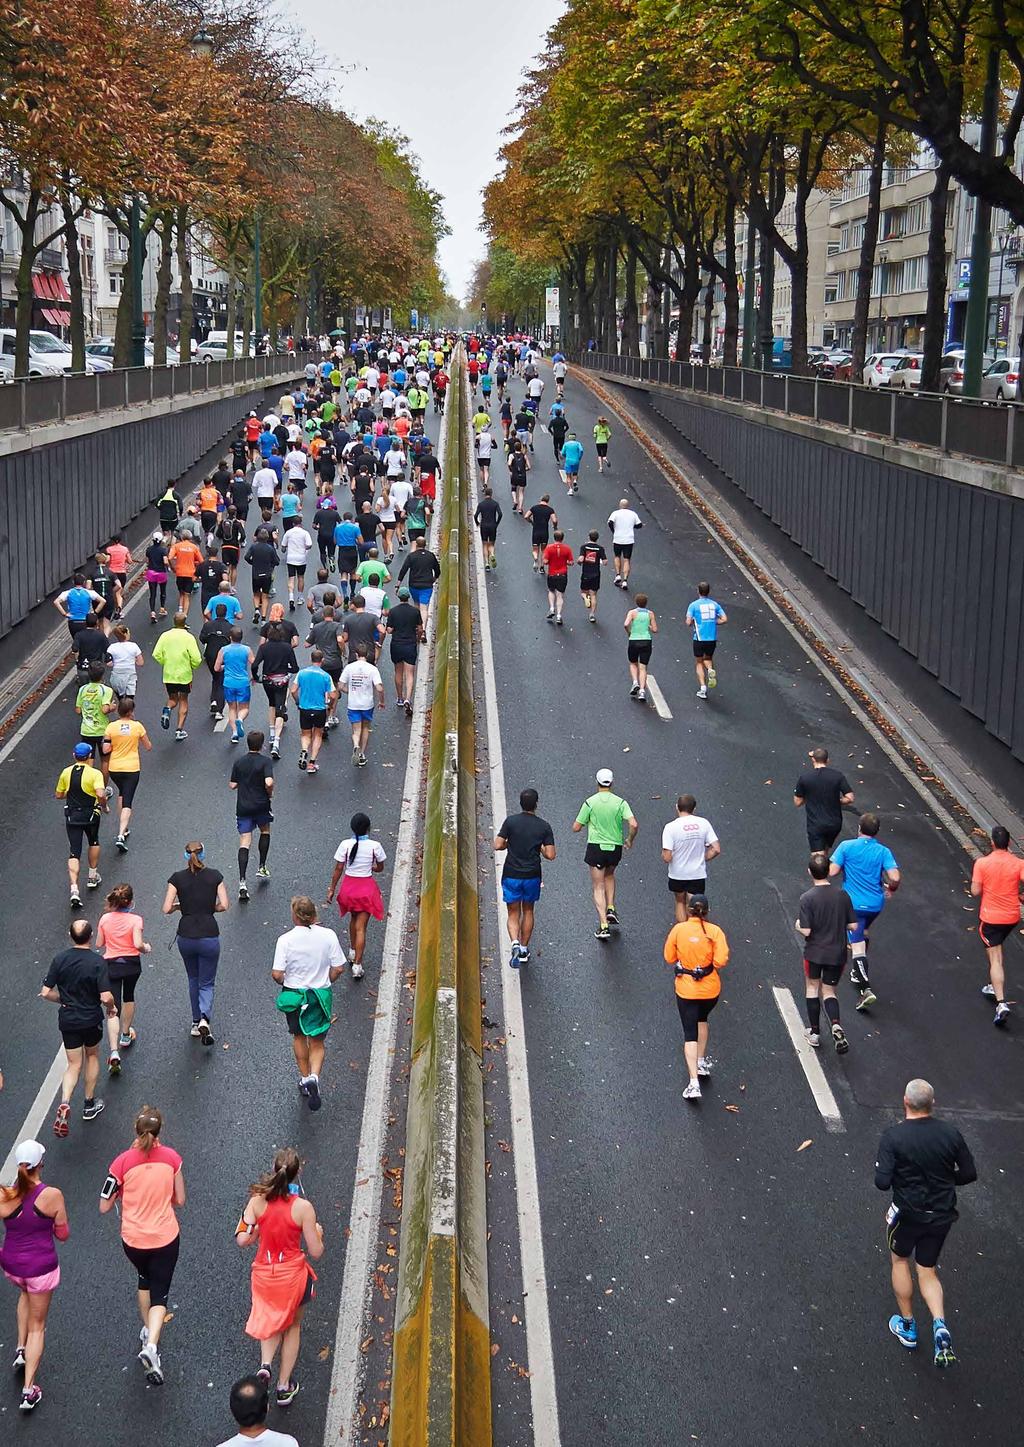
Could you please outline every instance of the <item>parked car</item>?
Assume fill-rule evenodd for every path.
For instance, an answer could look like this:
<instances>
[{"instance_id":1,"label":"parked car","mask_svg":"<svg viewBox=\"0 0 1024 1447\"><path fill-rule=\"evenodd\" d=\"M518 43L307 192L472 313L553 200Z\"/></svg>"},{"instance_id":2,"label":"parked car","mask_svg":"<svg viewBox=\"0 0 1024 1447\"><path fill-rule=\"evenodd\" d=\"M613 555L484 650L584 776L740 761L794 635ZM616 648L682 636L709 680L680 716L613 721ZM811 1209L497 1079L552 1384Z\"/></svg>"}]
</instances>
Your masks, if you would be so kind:
<instances>
[{"instance_id":1,"label":"parked car","mask_svg":"<svg viewBox=\"0 0 1024 1447\"><path fill-rule=\"evenodd\" d=\"M982 400L1001 402L1016 401L1018 397L1019 375L1021 357L1002 357L993 363L982 376L980 394Z\"/></svg>"},{"instance_id":2,"label":"parked car","mask_svg":"<svg viewBox=\"0 0 1024 1447\"><path fill-rule=\"evenodd\" d=\"M890 372L889 384L891 388L903 390L915 390L919 388L923 361L923 352L908 352L900 358Z\"/></svg>"},{"instance_id":3,"label":"parked car","mask_svg":"<svg viewBox=\"0 0 1024 1447\"><path fill-rule=\"evenodd\" d=\"M195 360L199 362L207 362L222 361L227 359L227 342L223 339L213 340L208 339L199 343L195 351ZM240 358L243 354L240 341L236 343L235 358ZM248 354L251 358L256 353L251 345Z\"/></svg>"},{"instance_id":4,"label":"parked car","mask_svg":"<svg viewBox=\"0 0 1024 1447\"><path fill-rule=\"evenodd\" d=\"M109 366L101 369L108 370L113 367L114 349L114 341L110 338L98 338L86 343L86 353L95 362L108 362ZM148 339L145 343L145 366L155 365L155 345ZM167 347L165 353L166 359L164 365L177 365L179 358L176 348Z\"/></svg>"},{"instance_id":5,"label":"parked car","mask_svg":"<svg viewBox=\"0 0 1024 1447\"><path fill-rule=\"evenodd\" d=\"M53 377L72 372L72 352L69 346L51 333L40 330L30 330L29 338L28 377L48 376ZM14 372L15 342L15 333L14 329L2 328L0 332L0 369L12 377ZM87 356L86 371L91 373L96 370Z\"/></svg>"},{"instance_id":6,"label":"parked car","mask_svg":"<svg viewBox=\"0 0 1024 1447\"><path fill-rule=\"evenodd\" d=\"M939 388L941 392L962 396L963 389L965 352L963 348L954 348L944 354L940 361ZM997 358L992 354L984 354L982 361L982 369L983 373L989 369Z\"/></svg>"},{"instance_id":7,"label":"parked car","mask_svg":"<svg viewBox=\"0 0 1024 1447\"><path fill-rule=\"evenodd\" d=\"M846 365L847 371L844 380L849 380L849 364L852 359L852 354L845 350L833 350L819 360L816 369L817 376L822 379L837 380L837 368Z\"/></svg>"},{"instance_id":8,"label":"parked car","mask_svg":"<svg viewBox=\"0 0 1024 1447\"><path fill-rule=\"evenodd\" d=\"M819 344L808 344L807 349L807 356L808 370L812 375L819 371L829 354L829 349Z\"/></svg>"},{"instance_id":9,"label":"parked car","mask_svg":"<svg viewBox=\"0 0 1024 1447\"><path fill-rule=\"evenodd\" d=\"M865 362L862 377L864 384L877 388L888 385L892 370L902 357L903 353L876 353L870 355Z\"/></svg>"}]
</instances>

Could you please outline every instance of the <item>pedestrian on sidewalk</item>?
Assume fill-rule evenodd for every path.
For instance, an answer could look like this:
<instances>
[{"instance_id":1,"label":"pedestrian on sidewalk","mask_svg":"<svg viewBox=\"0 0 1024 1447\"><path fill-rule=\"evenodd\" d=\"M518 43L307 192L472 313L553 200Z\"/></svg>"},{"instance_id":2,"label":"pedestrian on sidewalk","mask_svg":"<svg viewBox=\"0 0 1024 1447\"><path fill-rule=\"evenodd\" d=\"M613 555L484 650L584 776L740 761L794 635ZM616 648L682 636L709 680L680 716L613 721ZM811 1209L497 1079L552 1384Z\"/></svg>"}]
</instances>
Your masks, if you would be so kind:
<instances>
[{"instance_id":1,"label":"pedestrian on sidewalk","mask_svg":"<svg viewBox=\"0 0 1024 1447\"><path fill-rule=\"evenodd\" d=\"M610 927L620 928L620 921L615 906L616 883L615 870L621 860L623 849L631 849L639 827L630 807L624 799L612 792L613 772L603 767L596 773L597 791L585 800L572 827L575 834L587 828L585 862L590 870L593 898L599 921L594 936L602 941L610 939Z\"/></svg>"},{"instance_id":2,"label":"pedestrian on sidewalk","mask_svg":"<svg viewBox=\"0 0 1024 1447\"><path fill-rule=\"evenodd\" d=\"M211 1028L215 983L220 954L219 928L215 916L230 907L222 873L205 865L205 849L201 841L190 841L183 850L187 868L177 871L169 877L162 908L164 915L180 912L176 940L187 975L192 1017L190 1035L201 1040L204 1046L212 1046L214 1039Z\"/></svg>"},{"instance_id":3,"label":"pedestrian on sidewalk","mask_svg":"<svg viewBox=\"0 0 1024 1447\"><path fill-rule=\"evenodd\" d=\"M811 854L808 867L813 886L801 895L795 928L805 941L803 953L806 1006L808 1020L807 1039L812 1048L820 1048L820 1019L823 1004L837 1054L846 1054L850 1046L841 1025L837 989L847 958L847 933L857 920L847 891L830 883L828 855L823 852Z\"/></svg>"},{"instance_id":4,"label":"pedestrian on sidewalk","mask_svg":"<svg viewBox=\"0 0 1024 1447\"><path fill-rule=\"evenodd\" d=\"M708 696L708 688L717 687L717 673L714 666L714 655L717 643L717 628L728 621L727 615L718 603L710 597L710 584L702 581L698 586L698 597L687 607L686 618L692 629L695 668L698 684L698 697L705 700Z\"/></svg>"},{"instance_id":5,"label":"pedestrian on sidewalk","mask_svg":"<svg viewBox=\"0 0 1024 1447\"><path fill-rule=\"evenodd\" d=\"M810 853L830 853L842 829L842 808L853 805L855 796L844 773L829 764L829 751L823 747L816 747L809 752L812 769L805 769L799 776L794 789L794 806L805 809L805 820Z\"/></svg>"},{"instance_id":6,"label":"pedestrian on sidewalk","mask_svg":"<svg viewBox=\"0 0 1024 1447\"><path fill-rule=\"evenodd\" d=\"M719 839L709 821L696 813L697 802L693 794L683 794L677 798L677 817L664 826L662 837L662 859L668 866L668 884L674 899L675 923L682 924L688 919L688 905L691 895L707 895L707 864L722 853Z\"/></svg>"},{"instance_id":7,"label":"pedestrian on sidewalk","mask_svg":"<svg viewBox=\"0 0 1024 1447\"><path fill-rule=\"evenodd\" d=\"M536 789L528 788L520 792L520 813L505 818L494 840L495 851L506 853L502 871L502 893L507 912L507 928L511 944L510 966L516 970L531 959L529 946L534 927L535 904L539 901L542 887L542 859L555 860L556 850L551 825L536 814L539 798Z\"/></svg>"},{"instance_id":8,"label":"pedestrian on sidewalk","mask_svg":"<svg viewBox=\"0 0 1024 1447\"><path fill-rule=\"evenodd\" d=\"M45 1148L37 1141L29 1139L17 1144L13 1155L18 1174L12 1185L0 1187L0 1217L5 1231L0 1254L0 1269L19 1292L16 1315L17 1344L13 1367L24 1374L19 1410L30 1413L42 1400L42 1390L35 1380L41 1361L45 1339L46 1322L53 1294L60 1282L60 1268L55 1242L69 1239L68 1217L62 1191L43 1182L41 1174Z\"/></svg>"},{"instance_id":9,"label":"pedestrian on sidewalk","mask_svg":"<svg viewBox=\"0 0 1024 1447\"><path fill-rule=\"evenodd\" d=\"M187 629L186 613L178 612L174 615L172 628L159 636L153 650L153 659L162 668L162 678L168 700L161 713L161 728L169 730L172 710L177 709L175 741L185 741L188 736L185 726L189 709L189 697L195 672L201 665L203 660L196 639Z\"/></svg>"},{"instance_id":10,"label":"pedestrian on sidewalk","mask_svg":"<svg viewBox=\"0 0 1024 1447\"><path fill-rule=\"evenodd\" d=\"M239 1430L235 1435L221 1443L218 1447L247 1447L251 1443L257 1443L261 1447L300 1447L294 1436L268 1428L266 1424L270 1402L268 1381L261 1376L256 1374L243 1377L233 1384L229 1399L230 1409Z\"/></svg>"},{"instance_id":11,"label":"pedestrian on sidewalk","mask_svg":"<svg viewBox=\"0 0 1024 1447\"><path fill-rule=\"evenodd\" d=\"M648 668L653 649L653 635L657 633L657 621L653 611L648 608L647 594L637 593L634 607L628 611L624 621L624 627L628 639L627 648L628 666L631 679L630 696L645 703Z\"/></svg>"},{"instance_id":12,"label":"pedestrian on sidewalk","mask_svg":"<svg viewBox=\"0 0 1024 1447\"><path fill-rule=\"evenodd\" d=\"M360 811L351 817L351 836L341 842L334 856L335 863L326 898L329 905L336 897L340 916L349 915L349 930L350 940L349 959L353 979L362 979L364 974L363 958L369 917L379 920L384 919L384 905L380 890L373 876L383 871L387 857L382 845L370 835L370 818Z\"/></svg>"},{"instance_id":13,"label":"pedestrian on sidewalk","mask_svg":"<svg viewBox=\"0 0 1024 1447\"><path fill-rule=\"evenodd\" d=\"M891 1275L898 1313L889 1318L889 1329L906 1349L917 1348L917 1329L913 1311L913 1280L910 1261L915 1259L918 1288L932 1316L934 1364L945 1368L956 1361L945 1317L943 1289L936 1268L948 1232L958 1217L956 1190L977 1180L976 1164L959 1130L947 1122L934 1119L934 1090L927 1080L913 1079L906 1086L903 1098L905 1120L884 1130L876 1153L875 1184L879 1190L892 1193L892 1202L886 1214L887 1239L891 1257Z\"/></svg>"},{"instance_id":14,"label":"pedestrian on sidewalk","mask_svg":"<svg viewBox=\"0 0 1024 1447\"><path fill-rule=\"evenodd\" d=\"M54 1135L64 1139L69 1134L70 1102L84 1066L84 1091L83 1120L92 1121L104 1110L104 1102L94 1094L99 1074L98 1046L102 1038L104 1018L115 1009L105 961L92 946L92 926L87 919L74 919L69 928L71 944L53 958L40 991L40 998L59 1004L58 1025L66 1057L60 1101L53 1125Z\"/></svg>"},{"instance_id":15,"label":"pedestrian on sidewalk","mask_svg":"<svg viewBox=\"0 0 1024 1447\"><path fill-rule=\"evenodd\" d=\"M333 1022L332 985L344 969L345 957L335 931L319 924L316 907L308 897L296 895L291 900L292 928L277 939L271 975L280 988L275 1007L283 1013L292 1040L293 1052L299 1072L299 1088L311 1111L318 1111L322 1104L320 1083L325 1051L325 1038Z\"/></svg>"},{"instance_id":16,"label":"pedestrian on sidewalk","mask_svg":"<svg viewBox=\"0 0 1024 1447\"><path fill-rule=\"evenodd\" d=\"M989 983L982 987L982 994L996 1001L994 1022L995 1026L1006 1026L1010 1012L1005 997L1005 976L1003 960L1003 944L1010 934L1021 925L1021 893L1024 886L1024 860L1009 851L1010 837L1005 826L995 825L991 833L992 851L976 861L972 872L971 895L980 899L978 935L986 950L989 968Z\"/></svg>"},{"instance_id":17,"label":"pedestrian on sidewalk","mask_svg":"<svg viewBox=\"0 0 1024 1447\"><path fill-rule=\"evenodd\" d=\"M695 894L689 898L686 921L674 925L668 935L664 948L664 961L674 966L676 1002L684 1033L684 1053L689 1079L683 1093L684 1100L699 1100L702 1095L700 1080L710 1077L714 1063L708 1052L709 1016L717 1004L722 989L718 972L728 963L729 951L726 935L717 925L708 922L709 906L706 896Z\"/></svg>"},{"instance_id":18,"label":"pedestrian on sidewalk","mask_svg":"<svg viewBox=\"0 0 1024 1447\"><path fill-rule=\"evenodd\" d=\"M863 1010L878 1001L869 982L867 956L870 930L889 897L900 887L901 875L895 857L877 838L881 823L874 813L865 813L860 817L858 838L841 842L831 858L830 876L841 874L857 920L848 933L852 956L850 978L858 992L857 1011Z\"/></svg>"}]
</instances>

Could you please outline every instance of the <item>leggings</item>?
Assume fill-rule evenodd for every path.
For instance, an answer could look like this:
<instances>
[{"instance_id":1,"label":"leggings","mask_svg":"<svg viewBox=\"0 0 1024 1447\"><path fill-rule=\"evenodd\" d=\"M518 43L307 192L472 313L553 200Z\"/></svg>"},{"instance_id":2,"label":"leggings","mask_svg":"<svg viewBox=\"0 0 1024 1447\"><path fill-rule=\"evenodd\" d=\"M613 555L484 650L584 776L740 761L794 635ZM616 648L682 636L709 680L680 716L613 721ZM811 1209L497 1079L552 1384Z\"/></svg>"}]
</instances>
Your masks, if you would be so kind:
<instances>
[{"instance_id":1,"label":"leggings","mask_svg":"<svg viewBox=\"0 0 1024 1447\"><path fill-rule=\"evenodd\" d=\"M336 551L336 546L333 541L328 541L322 538L318 540L319 553L321 565L333 568L335 563Z\"/></svg>"},{"instance_id":2,"label":"leggings","mask_svg":"<svg viewBox=\"0 0 1024 1447\"><path fill-rule=\"evenodd\" d=\"M201 1019L211 1020L214 998L214 988L220 952L220 940L217 936L197 939L178 936L177 943L187 974L193 1024L198 1024Z\"/></svg>"},{"instance_id":3,"label":"leggings","mask_svg":"<svg viewBox=\"0 0 1024 1447\"><path fill-rule=\"evenodd\" d=\"M124 1252L138 1274L138 1289L149 1293L151 1306L166 1306L179 1253L180 1238L176 1235L173 1240L165 1245L154 1248L133 1247L121 1240Z\"/></svg>"},{"instance_id":4,"label":"leggings","mask_svg":"<svg viewBox=\"0 0 1024 1447\"><path fill-rule=\"evenodd\" d=\"M159 593L159 603L161 607L166 607L166 599L167 585L166 580L159 583L155 581L149 581L148 586L150 607L150 611L155 611L157 606L157 598Z\"/></svg>"}]
</instances>

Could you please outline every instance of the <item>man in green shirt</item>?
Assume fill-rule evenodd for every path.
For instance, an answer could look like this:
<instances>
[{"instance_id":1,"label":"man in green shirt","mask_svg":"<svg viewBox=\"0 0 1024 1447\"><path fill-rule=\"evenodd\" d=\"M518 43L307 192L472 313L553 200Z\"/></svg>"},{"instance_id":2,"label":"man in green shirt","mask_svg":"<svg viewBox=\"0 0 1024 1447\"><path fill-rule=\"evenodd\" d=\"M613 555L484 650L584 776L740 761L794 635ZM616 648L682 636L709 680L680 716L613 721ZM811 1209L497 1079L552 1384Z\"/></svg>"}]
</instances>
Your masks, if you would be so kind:
<instances>
[{"instance_id":1,"label":"man in green shirt","mask_svg":"<svg viewBox=\"0 0 1024 1447\"><path fill-rule=\"evenodd\" d=\"M116 711L117 704L112 689L103 683L104 665L99 661L89 664L88 681L79 688L75 703L76 712L81 718L80 733L81 741L89 746L94 756L99 749L106 732L108 716Z\"/></svg>"},{"instance_id":2,"label":"man in green shirt","mask_svg":"<svg viewBox=\"0 0 1024 1447\"><path fill-rule=\"evenodd\" d=\"M380 559L377 547L371 547L365 560L360 563L355 574L361 588L369 586L374 586L378 587L391 580L391 575L385 564Z\"/></svg>"},{"instance_id":3,"label":"man in green shirt","mask_svg":"<svg viewBox=\"0 0 1024 1447\"><path fill-rule=\"evenodd\" d=\"M161 713L161 728L169 729L172 707L177 707L176 741L184 741L188 736L184 726L188 713L190 692L194 673L202 664L202 654L195 638L187 630L186 614L179 612L174 615L172 627L158 638L153 650L152 659L160 665L168 701Z\"/></svg>"},{"instance_id":4,"label":"man in green shirt","mask_svg":"<svg viewBox=\"0 0 1024 1447\"><path fill-rule=\"evenodd\" d=\"M627 801L612 792L613 776L611 769L600 769L596 776L598 791L585 800L573 825L573 833L587 828L585 860L590 869L594 900L599 922L594 936L602 941L610 938L610 924L618 928L620 923L615 908L615 870L622 857L623 848L631 848L638 830L638 824Z\"/></svg>"}]
</instances>

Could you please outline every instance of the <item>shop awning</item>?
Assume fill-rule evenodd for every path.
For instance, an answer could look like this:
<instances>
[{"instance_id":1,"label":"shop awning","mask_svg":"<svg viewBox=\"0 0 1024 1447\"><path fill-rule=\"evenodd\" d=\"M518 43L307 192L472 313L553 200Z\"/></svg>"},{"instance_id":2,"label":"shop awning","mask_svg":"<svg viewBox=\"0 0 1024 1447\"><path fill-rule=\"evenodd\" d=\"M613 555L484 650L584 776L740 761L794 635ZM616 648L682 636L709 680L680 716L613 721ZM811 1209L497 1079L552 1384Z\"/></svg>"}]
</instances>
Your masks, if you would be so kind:
<instances>
[{"instance_id":1,"label":"shop awning","mask_svg":"<svg viewBox=\"0 0 1024 1447\"><path fill-rule=\"evenodd\" d=\"M55 295L58 300L66 301L70 301L70 295L63 273L58 273L51 277L56 286L56 290Z\"/></svg>"},{"instance_id":2,"label":"shop awning","mask_svg":"<svg viewBox=\"0 0 1024 1447\"><path fill-rule=\"evenodd\" d=\"M33 293L35 297L45 299L52 299L43 274L39 273L33 273L32 279L33 289Z\"/></svg>"},{"instance_id":3,"label":"shop awning","mask_svg":"<svg viewBox=\"0 0 1024 1447\"><path fill-rule=\"evenodd\" d=\"M64 309L42 307L42 315L52 324L63 327L69 325L70 321L70 312Z\"/></svg>"}]
</instances>

